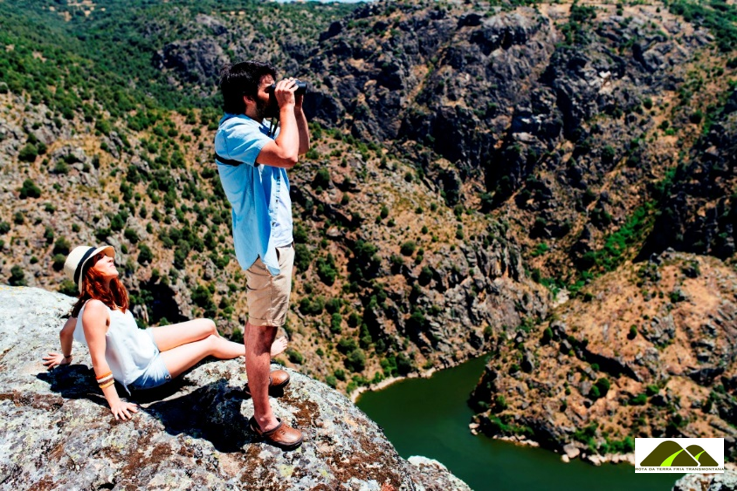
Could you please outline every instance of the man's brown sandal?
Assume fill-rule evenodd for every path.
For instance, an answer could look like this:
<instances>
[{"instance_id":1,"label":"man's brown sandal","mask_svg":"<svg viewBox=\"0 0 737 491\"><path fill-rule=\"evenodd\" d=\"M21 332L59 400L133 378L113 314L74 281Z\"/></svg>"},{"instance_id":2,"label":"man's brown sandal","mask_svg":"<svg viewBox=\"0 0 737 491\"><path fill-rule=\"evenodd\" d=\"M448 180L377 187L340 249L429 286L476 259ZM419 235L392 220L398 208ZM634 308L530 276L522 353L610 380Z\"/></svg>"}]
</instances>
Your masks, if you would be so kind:
<instances>
[{"instance_id":1,"label":"man's brown sandal","mask_svg":"<svg viewBox=\"0 0 737 491\"><path fill-rule=\"evenodd\" d=\"M279 396L283 395L283 388L290 383L290 375L285 370L275 370L270 372L269 383L269 395L275 396ZM243 390L246 395L250 397L251 393L248 383L246 383Z\"/></svg>"},{"instance_id":2,"label":"man's brown sandal","mask_svg":"<svg viewBox=\"0 0 737 491\"><path fill-rule=\"evenodd\" d=\"M249 421L249 426L252 432L259 436L267 443L281 448L285 450L290 450L295 449L301 445L303 441L303 435L301 431L290 427L277 418L279 424L274 428L266 432L262 432L259 425L253 416Z\"/></svg>"}]
</instances>

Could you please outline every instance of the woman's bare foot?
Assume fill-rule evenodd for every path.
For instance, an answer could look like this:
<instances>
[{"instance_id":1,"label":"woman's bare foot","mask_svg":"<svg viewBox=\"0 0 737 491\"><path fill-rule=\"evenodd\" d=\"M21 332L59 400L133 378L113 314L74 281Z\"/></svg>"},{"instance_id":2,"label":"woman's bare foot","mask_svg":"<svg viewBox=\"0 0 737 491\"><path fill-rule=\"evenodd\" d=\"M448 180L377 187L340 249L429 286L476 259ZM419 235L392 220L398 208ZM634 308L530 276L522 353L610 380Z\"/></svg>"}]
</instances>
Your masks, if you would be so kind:
<instances>
[{"instance_id":1,"label":"woman's bare foot","mask_svg":"<svg viewBox=\"0 0 737 491\"><path fill-rule=\"evenodd\" d=\"M275 357L285 351L288 343L286 336L282 336L273 342L271 348L271 357Z\"/></svg>"}]
</instances>

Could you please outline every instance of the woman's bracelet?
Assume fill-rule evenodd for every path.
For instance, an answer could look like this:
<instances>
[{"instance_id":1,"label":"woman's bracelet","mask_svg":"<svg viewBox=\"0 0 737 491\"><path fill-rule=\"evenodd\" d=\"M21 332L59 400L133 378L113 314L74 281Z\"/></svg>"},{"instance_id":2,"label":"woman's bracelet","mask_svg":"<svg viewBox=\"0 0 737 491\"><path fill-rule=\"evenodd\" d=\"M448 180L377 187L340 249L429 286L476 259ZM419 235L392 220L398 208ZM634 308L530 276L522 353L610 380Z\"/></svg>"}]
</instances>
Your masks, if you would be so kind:
<instances>
[{"instance_id":1,"label":"woman's bracelet","mask_svg":"<svg viewBox=\"0 0 737 491\"><path fill-rule=\"evenodd\" d=\"M96 380L98 384L101 389L104 389L114 384L114 380L113 376L111 372L109 372L101 377L97 377Z\"/></svg>"},{"instance_id":2,"label":"woman's bracelet","mask_svg":"<svg viewBox=\"0 0 737 491\"><path fill-rule=\"evenodd\" d=\"M69 359L73 357L73 355L71 354L67 355L63 355L64 359Z\"/></svg>"}]
</instances>

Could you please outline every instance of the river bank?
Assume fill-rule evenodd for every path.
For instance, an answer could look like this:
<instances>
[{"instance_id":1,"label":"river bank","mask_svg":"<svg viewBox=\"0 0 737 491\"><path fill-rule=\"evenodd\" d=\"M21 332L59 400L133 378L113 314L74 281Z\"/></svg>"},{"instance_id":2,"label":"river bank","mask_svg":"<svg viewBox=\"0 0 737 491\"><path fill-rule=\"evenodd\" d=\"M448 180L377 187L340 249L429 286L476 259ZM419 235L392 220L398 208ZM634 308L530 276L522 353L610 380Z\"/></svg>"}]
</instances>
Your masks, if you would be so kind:
<instances>
[{"instance_id":1,"label":"river bank","mask_svg":"<svg viewBox=\"0 0 737 491\"><path fill-rule=\"evenodd\" d=\"M434 368L423 372L414 372L404 377L400 376L387 378L378 383L359 387L350 394L350 399L354 404L357 402L361 395L367 392L373 392L382 390L398 382L409 379L422 378L429 378L438 370Z\"/></svg>"},{"instance_id":2,"label":"river bank","mask_svg":"<svg viewBox=\"0 0 737 491\"><path fill-rule=\"evenodd\" d=\"M401 456L423 455L439 461L476 491L517 491L545 489L551 491L617 491L624 489L631 491L669 491L680 475L652 475L634 474L634 468L628 464L602 462L597 467L577 458L565 464L559 454L521 442L494 439L481 435L474 436L469 430L472 413L466 402L485 365L485 358L477 358L450 369L437 371L429 377L414 377L393 382L382 390L363 393L356 403L366 414L380 425Z\"/></svg>"},{"instance_id":3,"label":"river bank","mask_svg":"<svg viewBox=\"0 0 737 491\"><path fill-rule=\"evenodd\" d=\"M594 465L627 463L635 466L634 453L601 455L597 454L587 454L570 444L563 447L564 452L560 454L549 449L548 450L558 455L563 463L568 463L573 460L578 459L589 464ZM414 372L404 377L400 376L387 378L378 383L358 388L350 394L350 399L356 405L361 396L367 393L381 391L397 383L414 379L429 379L440 370L433 368L422 372ZM492 439L530 448L540 448L540 443L523 435L496 435L487 437ZM484 435L478 431L479 423L468 423L468 430L472 436ZM449 370L474 360L466 360L442 370ZM485 355L476 359L486 359Z\"/></svg>"}]
</instances>

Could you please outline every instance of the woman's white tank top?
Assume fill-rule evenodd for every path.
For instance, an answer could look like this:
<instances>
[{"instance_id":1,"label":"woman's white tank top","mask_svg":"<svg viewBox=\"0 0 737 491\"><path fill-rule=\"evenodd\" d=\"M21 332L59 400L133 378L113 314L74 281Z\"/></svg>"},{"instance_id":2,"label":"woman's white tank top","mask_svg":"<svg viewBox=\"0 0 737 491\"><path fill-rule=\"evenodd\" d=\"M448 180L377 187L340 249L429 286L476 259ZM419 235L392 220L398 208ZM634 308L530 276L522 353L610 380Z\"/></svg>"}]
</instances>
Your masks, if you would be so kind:
<instances>
[{"instance_id":1,"label":"woman's white tank top","mask_svg":"<svg viewBox=\"0 0 737 491\"><path fill-rule=\"evenodd\" d=\"M106 335L106 343L105 358L115 379L126 387L140 377L159 353L149 333L139 329L129 308L125 313L119 310L108 309L110 322ZM87 345L82 324L82 320L85 304L79 312L73 336L78 341Z\"/></svg>"}]
</instances>

